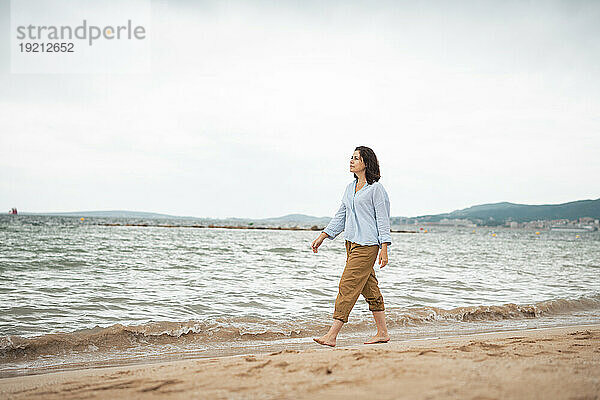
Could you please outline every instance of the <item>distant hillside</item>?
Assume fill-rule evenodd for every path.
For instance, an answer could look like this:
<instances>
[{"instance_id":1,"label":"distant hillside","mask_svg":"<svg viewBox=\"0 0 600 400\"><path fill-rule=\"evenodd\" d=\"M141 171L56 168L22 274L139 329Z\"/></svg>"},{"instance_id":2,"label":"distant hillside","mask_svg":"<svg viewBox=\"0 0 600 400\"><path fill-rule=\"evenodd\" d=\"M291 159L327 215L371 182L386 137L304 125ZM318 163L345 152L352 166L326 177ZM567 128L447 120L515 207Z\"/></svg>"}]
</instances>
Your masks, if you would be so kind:
<instances>
[{"instance_id":1,"label":"distant hillside","mask_svg":"<svg viewBox=\"0 0 600 400\"><path fill-rule=\"evenodd\" d=\"M326 226L331 217L317 217L301 214L289 214L284 216L278 217L260 219L242 218L207 218L187 216L179 216L156 213L121 210L113 210L111 211L85 211L33 213L31 212L19 212L20 215L65 216L107 218L155 219L179 219L196 220L203 223L218 224L244 224L282 225L291 226L295 225L302 226L313 226L311 225Z\"/></svg>"},{"instance_id":2,"label":"distant hillside","mask_svg":"<svg viewBox=\"0 0 600 400\"><path fill-rule=\"evenodd\" d=\"M110 211L86 211L64 212L47 212L43 213L21 212L18 214L27 215L41 215L64 216L98 217L111 218L143 218L147 219L164 218L174 219L181 218L194 218L192 217L183 217L156 213L121 210L114 210Z\"/></svg>"},{"instance_id":3,"label":"distant hillside","mask_svg":"<svg viewBox=\"0 0 600 400\"><path fill-rule=\"evenodd\" d=\"M497 223L502 223L508 220L520 222L527 222L537 220L545 220L566 219L573 220L584 217L588 217L600 219L600 198L595 200L582 200L559 204L533 205L518 204L506 202L478 205L448 213L432 215L424 215L409 219L413 221L424 222L438 222L444 218L451 219L467 219L475 223L489 223L493 221Z\"/></svg>"},{"instance_id":4,"label":"distant hillside","mask_svg":"<svg viewBox=\"0 0 600 400\"><path fill-rule=\"evenodd\" d=\"M272 223L292 223L307 224L326 225L331 219L331 217L317 217L301 214L289 214L284 216L278 217L253 220L257 222Z\"/></svg>"},{"instance_id":5,"label":"distant hillside","mask_svg":"<svg viewBox=\"0 0 600 400\"><path fill-rule=\"evenodd\" d=\"M447 213L414 217L391 217L391 225L396 225L429 222L438 222L443 219L466 219L479 225L499 225L508 220L520 222L527 222L537 220L543 220L566 219L573 220L583 217L588 217L600 219L600 198L595 200L581 200L561 204L529 205L504 202L479 205ZM217 224L255 224L289 226L316 226L325 227L332 217L318 217L302 214L290 214L278 217L260 219L240 218L225 218L221 219L171 215L155 213L120 210L112 211L87 211L52 213L32 213L24 212L19 214L30 215L78 216L87 217L122 218L155 219L186 219L202 221Z\"/></svg>"}]
</instances>

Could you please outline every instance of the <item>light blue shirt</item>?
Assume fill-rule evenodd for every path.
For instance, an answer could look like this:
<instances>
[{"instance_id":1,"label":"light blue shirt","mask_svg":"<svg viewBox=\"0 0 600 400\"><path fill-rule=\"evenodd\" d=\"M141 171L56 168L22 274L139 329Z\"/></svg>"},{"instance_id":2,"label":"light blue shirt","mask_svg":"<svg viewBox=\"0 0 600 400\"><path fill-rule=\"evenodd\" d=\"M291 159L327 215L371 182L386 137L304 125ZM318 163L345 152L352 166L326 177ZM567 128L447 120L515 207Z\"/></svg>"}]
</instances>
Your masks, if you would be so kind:
<instances>
[{"instance_id":1,"label":"light blue shirt","mask_svg":"<svg viewBox=\"0 0 600 400\"><path fill-rule=\"evenodd\" d=\"M342 204L335 215L323 231L328 235L328 239L332 240L345 230L345 239L352 242L363 245L378 245L381 250L381 243L387 243L391 246L390 221L390 202L386 191L381 183L365 184L359 191L355 193L357 179L355 179L347 186L342 199Z\"/></svg>"}]
</instances>

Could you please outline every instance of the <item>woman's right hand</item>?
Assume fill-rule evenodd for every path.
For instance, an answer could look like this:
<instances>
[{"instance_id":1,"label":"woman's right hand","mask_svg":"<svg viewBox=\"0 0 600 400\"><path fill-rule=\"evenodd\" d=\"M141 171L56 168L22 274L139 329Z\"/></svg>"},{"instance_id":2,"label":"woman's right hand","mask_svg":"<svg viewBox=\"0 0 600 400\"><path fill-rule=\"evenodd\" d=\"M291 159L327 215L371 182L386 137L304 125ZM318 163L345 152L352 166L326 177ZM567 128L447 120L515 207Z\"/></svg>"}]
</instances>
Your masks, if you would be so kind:
<instances>
[{"instance_id":1,"label":"woman's right hand","mask_svg":"<svg viewBox=\"0 0 600 400\"><path fill-rule=\"evenodd\" d=\"M312 242L312 243L311 247L314 253L317 253L318 251L318 247L322 244L323 240L327 237L327 234L323 232Z\"/></svg>"}]
</instances>

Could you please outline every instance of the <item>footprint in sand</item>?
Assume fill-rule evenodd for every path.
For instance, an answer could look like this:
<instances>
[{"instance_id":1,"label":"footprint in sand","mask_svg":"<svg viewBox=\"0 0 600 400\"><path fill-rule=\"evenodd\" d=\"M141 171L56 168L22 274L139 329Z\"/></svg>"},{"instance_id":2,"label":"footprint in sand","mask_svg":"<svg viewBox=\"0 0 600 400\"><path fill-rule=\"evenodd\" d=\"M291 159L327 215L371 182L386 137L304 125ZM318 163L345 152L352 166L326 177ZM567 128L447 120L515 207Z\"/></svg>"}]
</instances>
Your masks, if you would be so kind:
<instances>
[{"instance_id":1,"label":"footprint in sand","mask_svg":"<svg viewBox=\"0 0 600 400\"><path fill-rule=\"evenodd\" d=\"M458 350L462 351L467 352L473 351L473 348L476 347L476 346L486 350L496 349L500 349L506 347L505 345L502 345L490 343L474 341L471 341L469 344L461 346L457 348L454 348L454 350Z\"/></svg>"},{"instance_id":2,"label":"footprint in sand","mask_svg":"<svg viewBox=\"0 0 600 400\"><path fill-rule=\"evenodd\" d=\"M429 353L438 353L438 351L429 349L428 350L424 350L418 353L417 356L423 355Z\"/></svg>"},{"instance_id":3,"label":"footprint in sand","mask_svg":"<svg viewBox=\"0 0 600 400\"><path fill-rule=\"evenodd\" d=\"M269 354L269 356L272 356L285 353L299 353L299 351L297 350L292 350L286 349L284 350L283 350L275 352Z\"/></svg>"},{"instance_id":4,"label":"footprint in sand","mask_svg":"<svg viewBox=\"0 0 600 400\"><path fill-rule=\"evenodd\" d=\"M583 340L590 339L595 336L598 336L595 334L596 333L589 330L584 330L586 331L580 331L569 333L569 335L574 336L580 336L573 339L579 340Z\"/></svg>"},{"instance_id":5,"label":"footprint in sand","mask_svg":"<svg viewBox=\"0 0 600 400\"><path fill-rule=\"evenodd\" d=\"M288 362L283 361L281 362L273 365L276 367L281 368L285 368L290 365Z\"/></svg>"},{"instance_id":6,"label":"footprint in sand","mask_svg":"<svg viewBox=\"0 0 600 400\"><path fill-rule=\"evenodd\" d=\"M355 358L355 360L359 360L364 358L369 359L373 358L373 357L365 353L361 352L356 352L349 355Z\"/></svg>"},{"instance_id":7,"label":"footprint in sand","mask_svg":"<svg viewBox=\"0 0 600 400\"><path fill-rule=\"evenodd\" d=\"M151 386L140 390L140 392L149 392L156 391L166 386L180 383L183 381L174 379L173 380L169 380L154 382L156 383Z\"/></svg>"}]
</instances>

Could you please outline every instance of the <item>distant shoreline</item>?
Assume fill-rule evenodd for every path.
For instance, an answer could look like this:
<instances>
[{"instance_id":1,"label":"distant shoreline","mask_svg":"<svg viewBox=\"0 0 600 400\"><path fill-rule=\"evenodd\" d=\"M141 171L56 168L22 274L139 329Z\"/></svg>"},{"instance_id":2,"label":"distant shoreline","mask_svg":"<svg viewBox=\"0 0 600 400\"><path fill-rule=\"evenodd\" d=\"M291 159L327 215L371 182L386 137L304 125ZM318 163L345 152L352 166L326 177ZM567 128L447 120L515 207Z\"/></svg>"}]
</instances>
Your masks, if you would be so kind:
<instances>
[{"instance_id":1,"label":"distant shoreline","mask_svg":"<svg viewBox=\"0 0 600 400\"><path fill-rule=\"evenodd\" d=\"M150 227L182 228L214 228L237 229L246 229L269 230L282 230L305 231L321 231L326 227L313 227L309 228L293 227L274 227L252 226L215 225L182 225L160 224L132 224L128 223L124 224L118 223L96 223L92 225L107 226L127 226ZM417 231L397 230L391 230L392 233L418 233Z\"/></svg>"}]
</instances>

